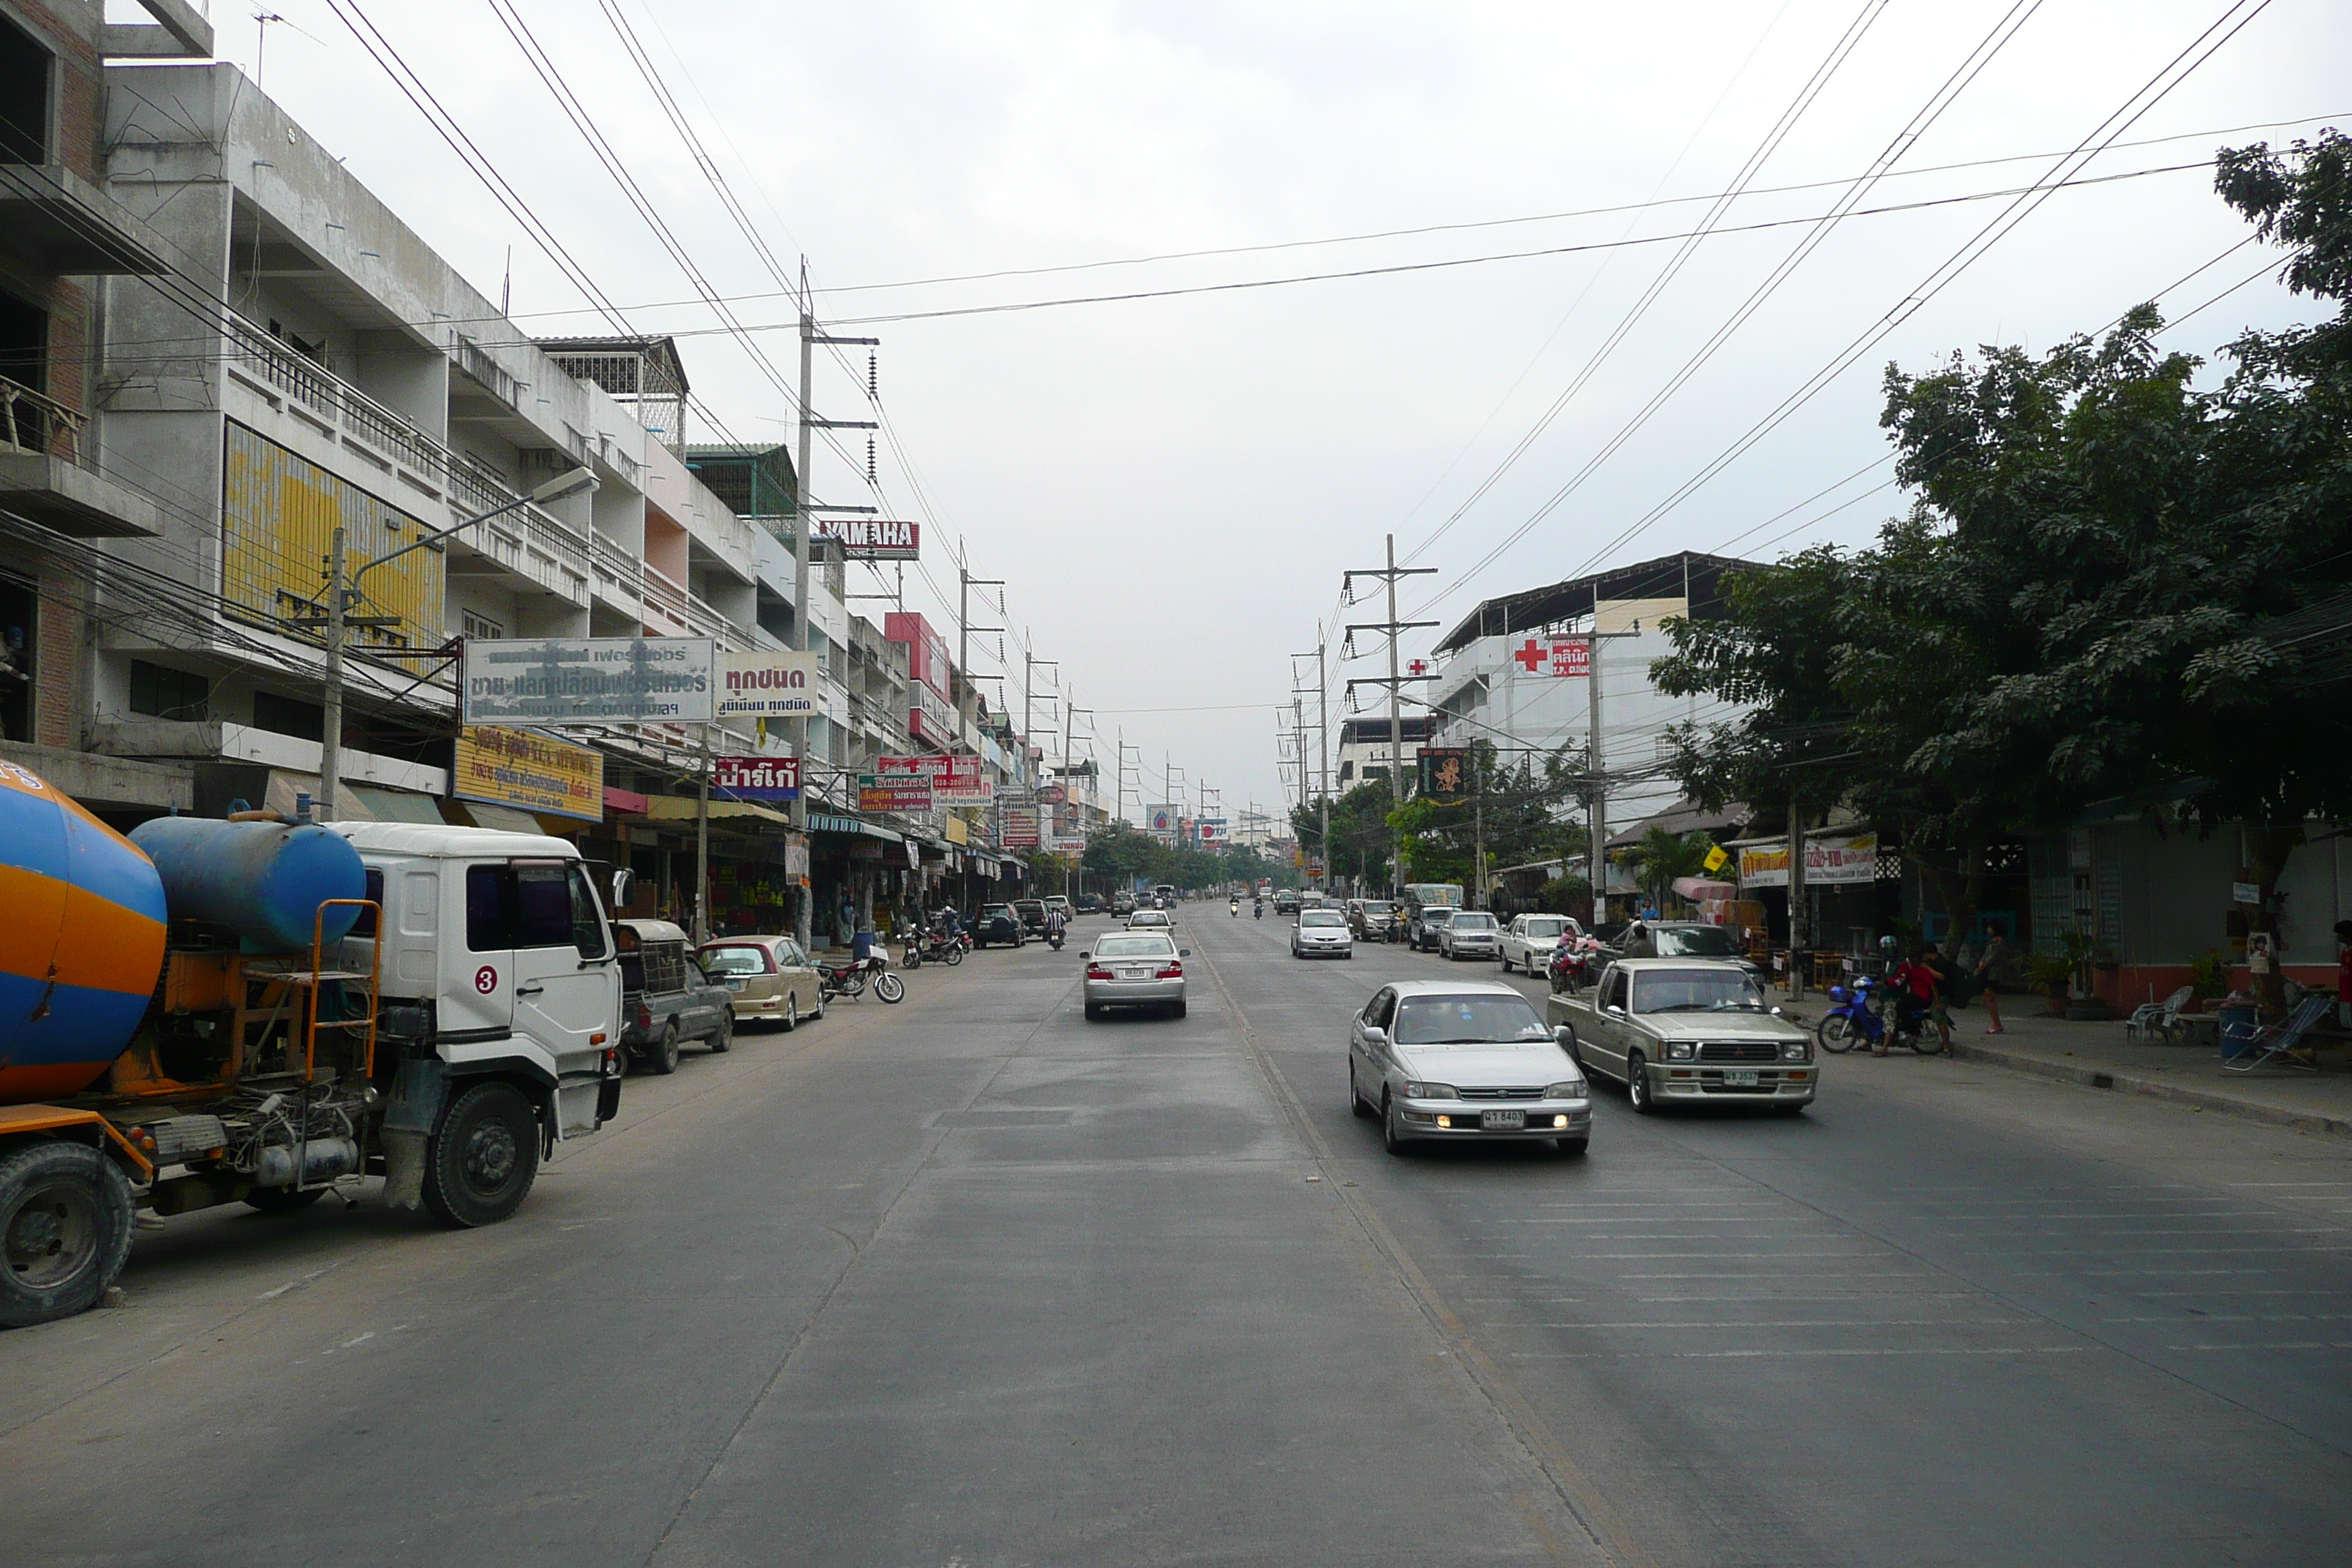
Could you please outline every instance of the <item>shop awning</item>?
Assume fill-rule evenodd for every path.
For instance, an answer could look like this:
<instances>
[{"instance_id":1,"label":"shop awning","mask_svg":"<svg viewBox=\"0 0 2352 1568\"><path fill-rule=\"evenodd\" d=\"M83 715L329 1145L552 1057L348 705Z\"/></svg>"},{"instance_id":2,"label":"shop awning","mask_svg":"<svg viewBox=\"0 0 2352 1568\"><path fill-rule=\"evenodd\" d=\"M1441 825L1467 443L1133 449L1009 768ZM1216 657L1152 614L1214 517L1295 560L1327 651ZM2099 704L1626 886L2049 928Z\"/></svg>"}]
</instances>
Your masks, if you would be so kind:
<instances>
[{"instance_id":1,"label":"shop awning","mask_svg":"<svg viewBox=\"0 0 2352 1568\"><path fill-rule=\"evenodd\" d=\"M484 828L541 837L547 836L547 829L536 816L520 809L497 804L466 801L458 804L476 826Z\"/></svg>"},{"instance_id":2,"label":"shop awning","mask_svg":"<svg viewBox=\"0 0 2352 1568\"><path fill-rule=\"evenodd\" d=\"M903 842L905 837L898 832L858 818L811 812L808 821L811 831L874 837L887 842Z\"/></svg>"},{"instance_id":3,"label":"shop awning","mask_svg":"<svg viewBox=\"0 0 2352 1568\"><path fill-rule=\"evenodd\" d=\"M709 815L711 821L750 819L790 827L792 820L787 814L759 804L714 800L709 803ZM646 816L651 820L664 822L693 822L697 817L700 804L694 799L677 796L658 795L646 797Z\"/></svg>"},{"instance_id":4,"label":"shop awning","mask_svg":"<svg viewBox=\"0 0 2352 1568\"><path fill-rule=\"evenodd\" d=\"M342 792L361 804L374 820L387 822L397 821L439 826L446 824L435 797L415 793L354 784L344 782Z\"/></svg>"}]
</instances>

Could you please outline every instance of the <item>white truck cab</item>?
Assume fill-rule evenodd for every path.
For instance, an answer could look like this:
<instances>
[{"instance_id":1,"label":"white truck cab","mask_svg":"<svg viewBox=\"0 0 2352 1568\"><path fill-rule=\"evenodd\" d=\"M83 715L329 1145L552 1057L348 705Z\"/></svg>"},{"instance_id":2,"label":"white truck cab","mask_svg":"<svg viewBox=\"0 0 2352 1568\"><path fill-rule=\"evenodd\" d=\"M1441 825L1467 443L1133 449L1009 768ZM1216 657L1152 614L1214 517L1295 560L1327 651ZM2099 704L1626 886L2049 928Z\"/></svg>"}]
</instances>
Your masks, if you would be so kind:
<instances>
[{"instance_id":1,"label":"white truck cab","mask_svg":"<svg viewBox=\"0 0 2352 1568\"><path fill-rule=\"evenodd\" d=\"M345 963L362 970L380 955L383 1036L401 1057L383 1126L388 1199L413 1207L420 1195L439 1212L467 1173L492 1177L455 1216L461 1223L486 1223L520 1205L541 1155L564 1138L592 1132L618 1110L621 982L611 926L588 865L572 844L556 837L476 828L381 821L330 825L356 848L367 871L368 897L383 906L381 929L364 925L344 942ZM503 1148L520 1135L509 1110L504 1133L492 1127L484 1148L455 1148L467 1131L446 1125L453 1107L483 1085L506 1085L530 1102L539 1146L526 1152ZM520 1193L495 1178L501 1161L519 1163ZM427 1169L446 1155L460 1162L450 1173ZM487 1090L475 1099L512 1100Z\"/></svg>"}]
</instances>

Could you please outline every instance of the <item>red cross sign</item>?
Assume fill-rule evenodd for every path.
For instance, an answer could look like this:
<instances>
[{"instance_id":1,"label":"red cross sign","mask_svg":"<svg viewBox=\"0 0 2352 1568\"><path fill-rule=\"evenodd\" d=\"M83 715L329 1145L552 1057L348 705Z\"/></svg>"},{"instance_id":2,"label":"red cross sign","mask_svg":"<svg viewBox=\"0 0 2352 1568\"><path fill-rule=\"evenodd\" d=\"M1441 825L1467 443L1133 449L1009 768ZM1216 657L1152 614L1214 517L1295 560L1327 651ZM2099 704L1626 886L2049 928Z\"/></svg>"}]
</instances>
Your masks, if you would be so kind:
<instances>
[{"instance_id":1,"label":"red cross sign","mask_svg":"<svg viewBox=\"0 0 2352 1568\"><path fill-rule=\"evenodd\" d=\"M1410 661L1408 668L1411 673L1417 676L1426 673L1427 668L1426 661L1417 658Z\"/></svg>"},{"instance_id":2,"label":"red cross sign","mask_svg":"<svg viewBox=\"0 0 2352 1568\"><path fill-rule=\"evenodd\" d=\"M1522 664L1529 675L1538 672L1549 658L1549 650L1530 637L1520 649L1515 651L1511 657Z\"/></svg>"}]
</instances>

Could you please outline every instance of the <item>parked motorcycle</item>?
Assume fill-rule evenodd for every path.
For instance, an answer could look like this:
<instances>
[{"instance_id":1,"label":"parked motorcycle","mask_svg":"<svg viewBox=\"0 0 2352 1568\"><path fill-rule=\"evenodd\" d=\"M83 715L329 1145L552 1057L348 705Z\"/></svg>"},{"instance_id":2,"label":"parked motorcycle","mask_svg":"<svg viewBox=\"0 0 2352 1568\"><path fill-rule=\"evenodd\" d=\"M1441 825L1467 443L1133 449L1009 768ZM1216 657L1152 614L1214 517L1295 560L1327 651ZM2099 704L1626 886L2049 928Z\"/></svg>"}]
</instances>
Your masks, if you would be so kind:
<instances>
[{"instance_id":1,"label":"parked motorcycle","mask_svg":"<svg viewBox=\"0 0 2352 1568\"><path fill-rule=\"evenodd\" d=\"M918 969L926 962L944 963L951 967L960 964L971 945L970 937L961 931L951 936L944 931L922 932L919 939L910 939L906 947L904 967L909 970Z\"/></svg>"},{"instance_id":2,"label":"parked motorcycle","mask_svg":"<svg viewBox=\"0 0 2352 1568\"><path fill-rule=\"evenodd\" d=\"M1906 1016L1898 999L1886 992L1883 983L1867 976L1858 978L1852 987L1832 986L1829 994L1832 1005L1816 1025L1816 1038L1824 1050L1838 1055L1860 1046L1877 1051L1904 1044L1921 1056L1937 1054L1942 1047L1923 1009Z\"/></svg>"},{"instance_id":3,"label":"parked motorcycle","mask_svg":"<svg viewBox=\"0 0 2352 1568\"><path fill-rule=\"evenodd\" d=\"M889 971L887 958L878 952L843 966L820 966L820 994L824 1000L861 996L870 984L876 994L889 1005L901 1001L906 994L902 979Z\"/></svg>"},{"instance_id":4,"label":"parked motorcycle","mask_svg":"<svg viewBox=\"0 0 2352 1568\"><path fill-rule=\"evenodd\" d=\"M1588 936L1559 943L1546 967L1552 994L1574 993L1591 982L1600 947L1598 941Z\"/></svg>"}]
</instances>

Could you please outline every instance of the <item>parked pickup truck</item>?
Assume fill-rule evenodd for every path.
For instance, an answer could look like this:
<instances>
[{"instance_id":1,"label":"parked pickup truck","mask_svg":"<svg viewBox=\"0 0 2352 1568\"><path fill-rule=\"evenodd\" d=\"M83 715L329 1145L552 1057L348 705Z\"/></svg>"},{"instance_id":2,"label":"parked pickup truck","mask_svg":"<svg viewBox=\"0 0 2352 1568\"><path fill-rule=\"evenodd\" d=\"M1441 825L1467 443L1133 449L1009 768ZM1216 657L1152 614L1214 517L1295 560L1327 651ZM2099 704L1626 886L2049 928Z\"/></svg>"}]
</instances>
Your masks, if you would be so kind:
<instances>
[{"instance_id":1,"label":"parked pickup truck","mask_svg":"<svg viewBox=\"0 0 2352 1568\"><path fill-rule=\"evenodd\" d=\"M730 1050L733 1030L732 993L725 984L712 982L690 953L688 933L672 922L648 919L625 919L614 922L623 987L621 1049L627 1058L647 1064L657 1076L675 1072L682 1042L706 1039L712 1054Z\"/></svg>"},{"instance_id":2,"label":"parked pickup truck","mask_svg":"<svg viewBox=\"0 0 2352 1568\"><path fill-rule=\"evenodd\" d=\"M1813 1099L1820 1080L1811 1037L1769 1005L1743 965L1727 960L1623 959L1609 965L1591 991L1547 998L1548 1023L1570 1032L1562 1042L1588 1073L1623 1082L1633 1110L1645 1115L1675 1103L1764 1103L1786 1114L1801 1112Z\"/></svg>"}]
</instances>

